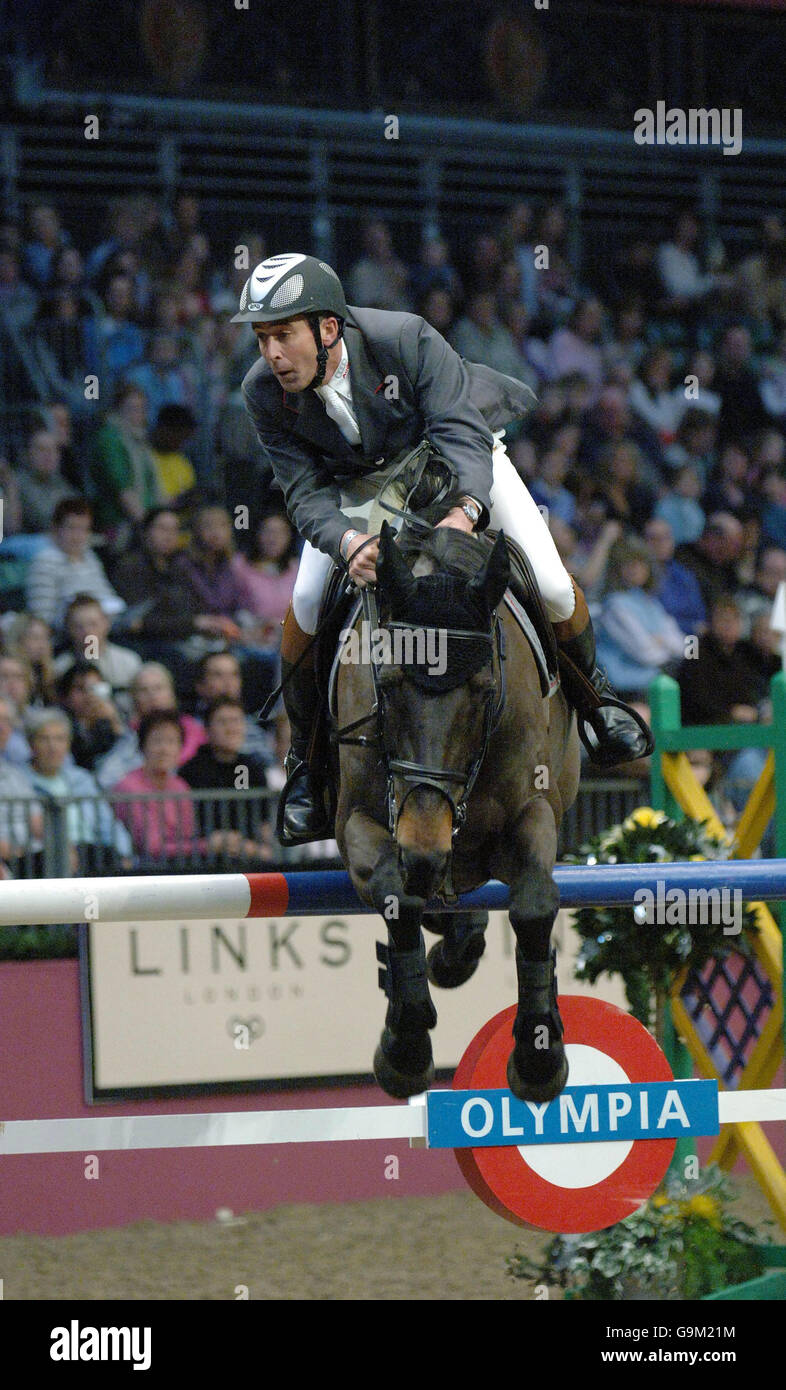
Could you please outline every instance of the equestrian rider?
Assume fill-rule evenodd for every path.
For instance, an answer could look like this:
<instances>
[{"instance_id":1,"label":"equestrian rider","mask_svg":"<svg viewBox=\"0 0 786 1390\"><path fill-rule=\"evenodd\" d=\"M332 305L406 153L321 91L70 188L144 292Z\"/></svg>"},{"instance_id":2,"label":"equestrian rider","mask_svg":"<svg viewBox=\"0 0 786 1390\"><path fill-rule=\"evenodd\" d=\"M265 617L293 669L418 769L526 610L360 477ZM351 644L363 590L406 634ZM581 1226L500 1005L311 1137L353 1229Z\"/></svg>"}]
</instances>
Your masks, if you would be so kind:
<instances>
[{"instance_id":1,"label":"equestrian rider","mask_svg":"<svg viewBox=\"0 0 786 1390\"><path fill-rule=\"evenodd\" d=\"M366 529L373 498L395 458L425 438L453 469L452 508L441 523L470 533L492 526L516 540L529 558L561 651L573 664L577 679L567 682L569 697L581 714L593 713L594 759L607 766L636 759L652 750L646 732L621 703L597 707L597 696L615 698L603 671L596 665L594 635L584 595L562 564L546 523L508 457L501 439L502 426L528 413L535 400L529 388L507 376L461 358L426 320L413 314L347 306L339 277L324 261L302 254L281 254L260 262L244 285L235 322L251 322L262 354L243 380L243 396L266 457L283 492L288 514L305 543L281 642L283 697L292 732L281 840L292 845L329 836L321 790L308 765L308 749L319 699L311 651L297 665L317 628L324 588L334 562L343 561L358 587L374 582L378 543Z\"/></svg>"}]
</instances>

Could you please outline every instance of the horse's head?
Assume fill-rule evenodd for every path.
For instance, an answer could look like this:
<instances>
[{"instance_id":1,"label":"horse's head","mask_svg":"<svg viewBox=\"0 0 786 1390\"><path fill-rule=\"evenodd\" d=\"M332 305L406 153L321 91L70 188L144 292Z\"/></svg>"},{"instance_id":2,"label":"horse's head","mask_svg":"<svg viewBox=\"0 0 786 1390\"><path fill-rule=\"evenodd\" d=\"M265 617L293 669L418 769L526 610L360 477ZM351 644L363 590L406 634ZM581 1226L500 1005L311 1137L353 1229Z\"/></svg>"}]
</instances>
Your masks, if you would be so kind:
<instances>
[{"instance_id":1,"label":"horse's head","mask_svg":"<svg viewBox=\"0 0 786 1390\"><path fill-rule=\"evenodd\" d=\"M453 834L463 820L464 804L489 740L498 693L494 614L509 580L509 556L502 534L487 557L476 539L450 528L437 528L411 548L420 555L415 568L431 571L416 576L408 566L389 526L382 524L377 572L382 659L376 663L385 753L390 776L391 818L407 890L428 898L441 886L448 863Z\"/></svg>"}]
</instances>

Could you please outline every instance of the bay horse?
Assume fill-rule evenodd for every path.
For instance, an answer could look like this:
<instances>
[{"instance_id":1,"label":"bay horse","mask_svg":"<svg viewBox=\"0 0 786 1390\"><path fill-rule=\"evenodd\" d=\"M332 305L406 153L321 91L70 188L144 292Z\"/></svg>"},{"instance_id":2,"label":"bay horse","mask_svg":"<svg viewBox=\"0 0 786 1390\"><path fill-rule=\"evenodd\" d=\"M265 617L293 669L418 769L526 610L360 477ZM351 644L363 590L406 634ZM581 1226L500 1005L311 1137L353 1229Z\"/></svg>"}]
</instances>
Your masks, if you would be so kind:
<instances>
[{"instance_id":1,"label":"bay horse","mask_svg":"<svg viewBox=\"0 0 786 1390\"><path fill-rule=\"evenodd\" d=\"M422 926L428 901L438 895L448 902L496 877L510 886L509 914L516 941L518 1004L507 1074L509 1087L518 1098L544 1102L556 1096L568 1080L550 938L560 899L553 878L559 823L578 792L579 750L575 721L561 689L544 699L532 648L502 599L510 577L509 553L502 533L494 542L435 524L402 533L401 546L386 521L381 528L376 585L363 591L363 607L352 630L361 638L360 624L369 624L368 640L354 648L370 658L337 663L334 714L338 782L335 835L358 896L385 919L389 944L376 947L389 1008L374 1060L374 1075L385 1093L401 1099L426 1091L435 1077L430 1032L437 1020L428 981L458 985L471 974L482 946L469 934L469 964L446 938L435 947L427 966ZM418 632L432 638L430 659L414 651Z\"/></svg>"}]
</instances>

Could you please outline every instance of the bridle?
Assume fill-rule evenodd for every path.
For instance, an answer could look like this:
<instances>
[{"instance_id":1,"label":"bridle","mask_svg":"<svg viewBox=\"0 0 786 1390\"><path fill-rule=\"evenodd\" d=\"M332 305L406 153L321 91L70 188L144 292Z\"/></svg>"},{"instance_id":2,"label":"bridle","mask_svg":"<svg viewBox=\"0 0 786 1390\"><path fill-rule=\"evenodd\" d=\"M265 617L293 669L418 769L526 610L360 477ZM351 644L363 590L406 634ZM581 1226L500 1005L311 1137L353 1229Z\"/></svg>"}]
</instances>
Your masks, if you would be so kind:
<instances>
[{"instance_id":1,"label":"bridle","mask_svg":"<svg viewBox=\"0 0 786 1390\"><path fill-rule=\"evenodd\" d=\"M366 586L361 591L363 617L369 623L371 631L408 631L444 633L448 642L469 640L489 645L488 661L498 672L484 696L483 724L479 750L467 769L440 768L398 758L389 744L389 704L380 675L381 662L370 660L375 703L370 712L334 731L335 743L380 748L387 785L388 830L395 837L398 822L408 797L417 787L430 786L446 797L451 809L453 838L465 822L467 803L489 746L490 740L501 719L505 702L505 664L504 633L499 616L495 610L490 632L456 628L430 628L424 624L393 620L384 625L380 624L375 586ZM376 731L370 735L355 735L354 731L372 720L376 721ZM405 782L407 789L401 801L397 802L395 789L396 779Z\"/></svg>"}]
</instances>

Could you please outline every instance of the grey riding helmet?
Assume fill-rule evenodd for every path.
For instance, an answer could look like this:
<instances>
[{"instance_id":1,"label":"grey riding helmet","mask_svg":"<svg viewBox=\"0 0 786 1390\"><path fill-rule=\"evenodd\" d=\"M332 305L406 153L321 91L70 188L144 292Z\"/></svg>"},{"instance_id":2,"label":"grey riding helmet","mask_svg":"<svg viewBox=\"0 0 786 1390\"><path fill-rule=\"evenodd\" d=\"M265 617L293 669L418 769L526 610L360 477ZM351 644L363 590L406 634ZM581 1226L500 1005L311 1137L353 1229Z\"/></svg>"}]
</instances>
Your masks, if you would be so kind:
<instances>
[{"instance_id":1,"label":"grey riding helmet","mask_svg":"<svg viewBox=\"0 0 786 1390\"><path fill-rule=\"evenodd\" d=\"M326 263L314 257L298 253L286 253L270 257L256 266L242 289L238 311L231 322L275 322L301 315L308 317L317 348L317 373L313 384L320 384L325 374L328 348L322 342L319 326L319 314L333 314L339 321L339 338L343 331L343 323L348 311L343 288L336 272Z\"/></svg>"}]
</instances>

